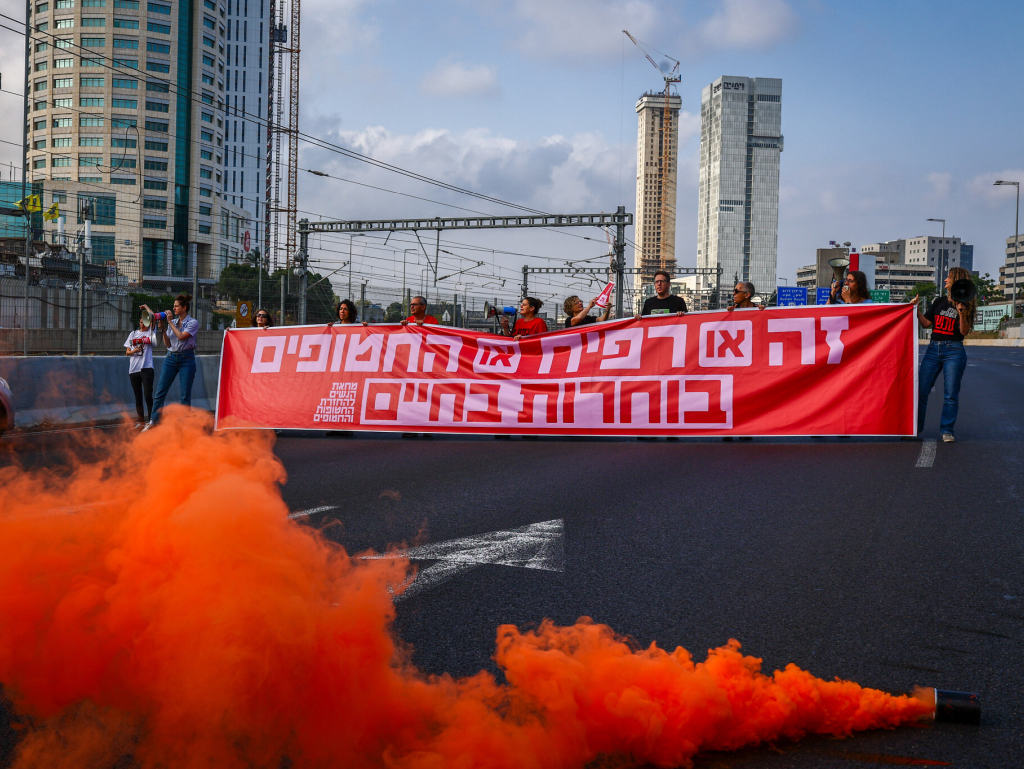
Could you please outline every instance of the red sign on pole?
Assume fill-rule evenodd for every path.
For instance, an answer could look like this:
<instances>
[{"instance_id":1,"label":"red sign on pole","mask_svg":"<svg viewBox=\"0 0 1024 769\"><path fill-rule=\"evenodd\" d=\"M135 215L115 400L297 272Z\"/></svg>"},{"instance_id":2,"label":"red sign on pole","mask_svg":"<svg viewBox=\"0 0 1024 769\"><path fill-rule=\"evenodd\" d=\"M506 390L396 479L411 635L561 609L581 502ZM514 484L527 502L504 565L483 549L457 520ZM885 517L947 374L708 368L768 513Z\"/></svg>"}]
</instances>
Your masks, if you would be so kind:
<instances>
[{"instance_id":1,"label":"red sign on pole","mask_svg":"<svg viewBox=\"0 0 1024 769\"><path fill-rule=\"evenodd\" d=\"M314 326L227 330L222 347L217 426L456 433L579 435L761 435L766 436L913 435L916 428L917 341L913 306L861 304L772 308L763 311L697 312L682 316L623 319L591 329L567 329L517 340L442 326Z\"/></svg>"},{"instance_id":2,"label":"red sign on pole","mask_svg":"<svg viewBox=\"0 0 1024 769\"><path fill-rule=\"evenodd\" d=\"M247 253L250 251L251 242L250 235L250 231L245 231L242 241L243 251Z\"/></svg>"}]
</instances>

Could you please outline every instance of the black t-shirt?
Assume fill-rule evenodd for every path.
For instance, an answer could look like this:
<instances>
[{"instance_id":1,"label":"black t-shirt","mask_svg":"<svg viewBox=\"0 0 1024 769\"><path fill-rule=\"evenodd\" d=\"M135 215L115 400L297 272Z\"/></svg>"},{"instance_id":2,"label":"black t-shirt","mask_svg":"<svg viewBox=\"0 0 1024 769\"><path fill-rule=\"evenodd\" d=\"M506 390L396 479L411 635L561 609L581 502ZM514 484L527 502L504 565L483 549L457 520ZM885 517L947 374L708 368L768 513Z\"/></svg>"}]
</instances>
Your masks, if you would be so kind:
<instances>
[{"instance_id":1,"label":"black t-shirt","mask_svg":"<svg viewBox=\"0 0 1024 769\"><path fill-rule=\"evenodd\" d=\"M565 328L572 328L588 324L597 322L597 318L591 315L587 315L575 326L572 325L572 316L568 317L565 322Z\"/></svg>"},{"instance_id":2,"label":"black t-shirt","mask_svg":"<svg viewBox=\"0 0 1024 769\"><path fill-rule=\"evenodd\" d=\"M959 314L956 308L947 297L943 296L934 300L931 306L925 314L925 318L932 322L932 339L943 341L962 341L965 337L960 331Z\"/></svg>"},{"instance_id":3,"label":"black t-shirt","mask_svg":"<svg viewBox=\"0 0 1024 769\"><path fill-rule=\"evenodd\" d=\"M680 296L670 294L669 296L663 299L653 296L647 299L644 303L641 315L651 315L674 314L680 312L686 312L687 308L684 300Z\"/></svg>"}]
</instances>

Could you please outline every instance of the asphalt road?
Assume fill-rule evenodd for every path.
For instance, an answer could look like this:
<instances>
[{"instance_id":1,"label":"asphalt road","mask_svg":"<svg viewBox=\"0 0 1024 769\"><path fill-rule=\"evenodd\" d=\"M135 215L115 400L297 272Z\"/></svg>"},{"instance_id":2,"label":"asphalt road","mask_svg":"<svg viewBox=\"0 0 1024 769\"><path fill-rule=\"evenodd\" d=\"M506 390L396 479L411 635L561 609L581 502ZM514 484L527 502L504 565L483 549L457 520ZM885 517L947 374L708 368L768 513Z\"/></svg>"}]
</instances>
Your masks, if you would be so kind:
<instances>
[{"instance_id":1,"label":"asphalt road","mask_svg":"<svg viewBox=\"0 0 1024 769\"><path fill-rule=\"evenodd\" d=\"M970 348L955 445L936 443L942 384L931 397L928 426L922 442L863 439L637 441L633 440L344 437L307 433L279 438L276 448L290 475L282 493L297 519L324 530L352 552L412 542L428 550L450 540L561 520L559 546L546 552L545 569L489 564L444 572L398 604L397 634L413 647L415 664L428 673L463 675L490 668L497 625L534 626L545 617L566 625L586 614L640 644L683 645L701 660L706 649L736 638L771 671L792 662L825 679L839 677L899 694L918 684L980 693L984 709L980 727L944 724L858 734L848 739L815 738L699 757L697 767L741 769L907 765L1003 769L1024 764L1024 525L1024 349ZM852 391L845 408L868 408ZM44 461L55 452L50 445L35 450ZM438 561L426 558L421 576Z\"/></svg>"}]
</instances>

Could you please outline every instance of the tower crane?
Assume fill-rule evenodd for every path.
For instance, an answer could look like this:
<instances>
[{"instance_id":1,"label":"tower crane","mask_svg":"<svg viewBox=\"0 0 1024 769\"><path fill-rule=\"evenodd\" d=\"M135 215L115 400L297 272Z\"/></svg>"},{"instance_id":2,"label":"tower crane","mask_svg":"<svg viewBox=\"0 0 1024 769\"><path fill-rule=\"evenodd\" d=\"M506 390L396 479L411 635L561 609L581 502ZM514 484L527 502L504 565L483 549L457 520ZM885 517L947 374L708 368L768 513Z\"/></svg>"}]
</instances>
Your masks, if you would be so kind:
<instances>
[{"instance_id":1,"label":"tower crane","mask_svg":"<svg viewBox=\"0 0 1024 769\"><path fill-rule=\"evenodd\" d=\"M624 28L623 32L642 53L649 63L662 75L664 82L664 104L662 116L662 126L658 168L658 182L660 205L660 212L658 225L659 239L659 267L670 271L674 270L674 259L667 256L668 250L664 236L666 232L665 223L671 214L665 194L671 131L671 111L670 107L671 85L682 82L679 73L680 61L666 54L661 54L663 61L659 66L641 42Z\"/></svg>"}]
</instances>

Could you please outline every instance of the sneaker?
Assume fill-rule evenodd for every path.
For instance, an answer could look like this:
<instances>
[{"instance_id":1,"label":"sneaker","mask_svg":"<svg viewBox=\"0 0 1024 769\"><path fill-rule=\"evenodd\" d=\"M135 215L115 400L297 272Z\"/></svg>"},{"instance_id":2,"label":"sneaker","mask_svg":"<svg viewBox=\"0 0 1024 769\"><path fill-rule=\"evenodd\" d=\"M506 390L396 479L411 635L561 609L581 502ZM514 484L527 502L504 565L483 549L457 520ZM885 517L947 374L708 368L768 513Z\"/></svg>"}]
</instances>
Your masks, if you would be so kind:
<instances>
[{"instance_id":1,"label":"sneaker","mask_svg":"<svg viewBox=\"0 0 1024 769\"><path fill-rule=\"evenodd\" d=\"M955 436L951 433L947 432L942 434L941 438L944 443L951 443L955 442Z\"/></svg>"},{"instance_id":2,"label":"sneaker","mask_svg":"<svg viewBox=\"0 0 1024 769\"><path fill-rule=\"evenodd\" d=\"M155 425L153 421L149 421L141 428L141 432L143 432L147 431L155 426Z\"/></svg>"}]
</instances>

